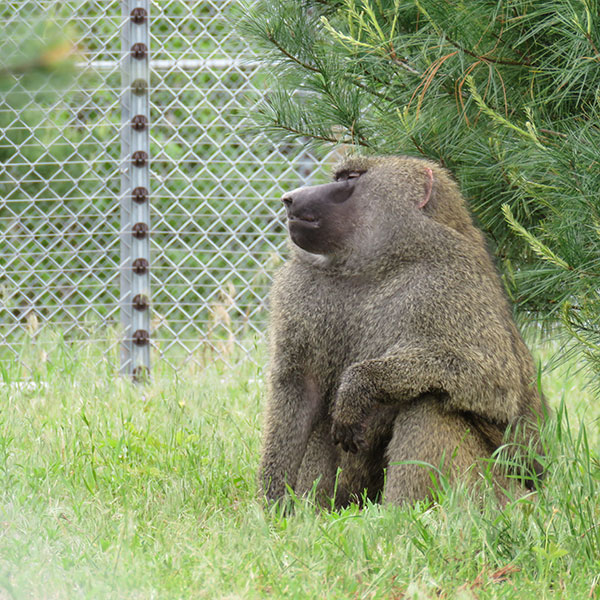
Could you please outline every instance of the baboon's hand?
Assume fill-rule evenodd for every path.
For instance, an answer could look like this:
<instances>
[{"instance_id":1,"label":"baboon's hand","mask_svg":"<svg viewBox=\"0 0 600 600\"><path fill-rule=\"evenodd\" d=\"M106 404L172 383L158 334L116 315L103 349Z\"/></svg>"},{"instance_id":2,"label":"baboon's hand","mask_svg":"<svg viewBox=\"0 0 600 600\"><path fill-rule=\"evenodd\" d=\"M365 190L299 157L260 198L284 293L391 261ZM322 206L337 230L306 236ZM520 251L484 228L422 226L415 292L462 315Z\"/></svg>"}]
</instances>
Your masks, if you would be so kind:
<instances>
[{"instance_id":1,"label":"baboon's hand","mask_svg":"<svg viewBox=\"0 0 600 600\"><path fill-rule=\"evenodd\" d=\"M345 424L334 420L332 427L332 437L335 444L340 444L344 451L355 453L359 450L366 450L367 444L365 437L365 422Z\"/></svg>"}]
</instances>

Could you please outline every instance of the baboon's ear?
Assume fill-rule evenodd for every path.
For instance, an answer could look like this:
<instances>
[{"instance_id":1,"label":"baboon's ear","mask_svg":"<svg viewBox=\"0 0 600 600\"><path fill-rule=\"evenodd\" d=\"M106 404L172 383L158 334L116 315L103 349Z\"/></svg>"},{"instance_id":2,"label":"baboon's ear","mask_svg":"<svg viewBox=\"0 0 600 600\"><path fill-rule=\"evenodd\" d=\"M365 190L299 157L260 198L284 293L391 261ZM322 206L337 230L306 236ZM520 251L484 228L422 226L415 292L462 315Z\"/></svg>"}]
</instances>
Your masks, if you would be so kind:
<instances>
[{"instance_id":1,"label":"baboon's ear","mask_svg":"<svg viewBox=\"0 0 600 600\"><path fill-rule=\"evenodd\" d=\"M433 185L434 178L432 169L428 167L424 169L425 181L424 191L424 195L421 201L419 202L418 207L420 209L424 208L429 201L431 196Z\"/></svg>"}]
</instances>

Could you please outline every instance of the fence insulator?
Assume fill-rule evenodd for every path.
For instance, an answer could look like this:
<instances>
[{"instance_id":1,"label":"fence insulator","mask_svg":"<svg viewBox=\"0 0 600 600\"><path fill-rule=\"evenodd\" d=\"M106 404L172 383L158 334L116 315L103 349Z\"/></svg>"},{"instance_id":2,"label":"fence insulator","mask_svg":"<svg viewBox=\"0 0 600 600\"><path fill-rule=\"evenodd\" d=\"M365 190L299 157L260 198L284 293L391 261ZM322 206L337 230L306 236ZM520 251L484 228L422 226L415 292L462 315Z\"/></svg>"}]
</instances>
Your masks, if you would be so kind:
<instances>
[{"instance_id":1,"label":"fence insulator","mask_svg":"<svg viewBox=\"0 0 600 600\"><path fill-rule=\"evenodd\" d=\"M134 151L131 156L133 164L137 167L143 167L147 165L148 159L148 153L144 151Z\"/></svg>"},{"instance_id":2,"label":"fence insulator","mask_svg":"<svg viewBox=\"0 0 600 600\"><path fill-rule=\"evenodd\" d=\"M132 374L134 382L139 383L143 383L149 379L149 370L142 366L134 367Z\"/></svg>"},{"instance_id":3,"label":"fence insulator","mask_svg":"<svg viewBox=\"0 0 600 600\"><path fill-rule=\"evenodd\" d=\"M147 188L141 187L136 187L132 192L132 200L137 203L143 203L149 200L149 193Z\"/></svg>"},{"instance_id":4,"label":"fence insulator","mask_svg":"<svg viewBox=\"0 0 600 600\"><path fill-rule=\"evenodd\" d=\"M142 43L136 43L131 46L131 54L136 60L140 60L144 59L148 57L148 49L146 45Z\"/></svg>"},{"instance_id":5,"label":"fence insulator","mask_svg":"<svg viewBox=\"0 0 600 600\"><path fill-rule=\"evenodd\" d=\"M144 258L136 258L132 263L132 269L135 274L142 275L148 272L149 266L149 261Z\"/></svg>"},{"instance_id":6,"label":"fence insulator","mask_svg":"<svg viewBox=\"0 0 600 600\"><path fill-rule=\"evenodd\" d=\"M132 10L131 15L131 20L136 24L144 24L146 21L148 15L146 10L141 7L137 7Z\"/></svg>"},{"instance_id":7,"label":"fence insulator","mask_svg":"<svg viewBox=\"0 0 600 600\"><path fill-rule=\"evenodd\" d=\"M132 118L131 124L132 128L136 131L143 131L146 127L148 125L148 121L146 117L143 115L137 115Z\"/></svg>"},{"instance_id":8,"label":"fence insulator","mask_svg":"<svg viewBox=\"0 0 600 600\"><path fill-rule=\"evenodd\" d=\"M137 79L131 83L131 88L132 92L136 95L140 96L146 94L148 91L148 82L143 79Z\"/></svg>"},{"instance_id":9,"label":"fence insulator","mask_svg":"<svg viewBox=\"0 0 600 600\"><path fill-rule=\"evenodd\" d=\"M140 346L145 346L149 344L149 338L150 340L149 332L145 330L138 330L133 333L132 340L135 345Z\"/></svg>"},{"instance_id":10,"label":"fence insulator","mask_svg":"<svg viewBox=\"0 0 600 600\"><path fill-rule=\"evenodd\" d=\"M149 300L144 294L138 294L133 298L133 302L132 302L134 309L139 310L146 310L149 306Z\"/></svg>"},{"instance_id":11,"label":"fence insulator","mask_svg":"<svg viewBox=\"0 0 600 600\"><path fill-rule=\"evenodd\" d=\"M144 239L148 233L149 229L148 224L143 222L139 222L134 224L132 228L132 234L134 238L139 239Z\"/></svg>"}]
</instances>

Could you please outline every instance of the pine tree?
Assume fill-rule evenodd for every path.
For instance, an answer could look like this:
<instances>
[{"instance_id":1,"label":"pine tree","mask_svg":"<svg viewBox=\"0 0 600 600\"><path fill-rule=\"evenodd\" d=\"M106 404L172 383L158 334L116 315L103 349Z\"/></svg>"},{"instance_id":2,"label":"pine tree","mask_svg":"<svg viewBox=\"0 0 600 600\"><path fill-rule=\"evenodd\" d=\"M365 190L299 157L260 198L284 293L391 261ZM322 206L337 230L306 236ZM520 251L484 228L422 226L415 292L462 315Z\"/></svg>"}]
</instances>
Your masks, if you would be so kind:
<instances>
[{"instance_id":1,"label":"pine tree","mask_svg":"<svg viewBox=\"0 0 600 600\"><path fill-rule=\"evenodd\" d=\"M455 174L476 218L488 235L521 316L551 326L560 322L570 334L571 347L587 356L595 383L600 386L600 11L598 0L325 0L259 0L248 7L242 28L262 47L262 59L271 76L272 88L257 117L261 127L277 140L303 140L322 148L349 143L357 152L421 155L438 160Z\"/></svg>"}]
</instances>

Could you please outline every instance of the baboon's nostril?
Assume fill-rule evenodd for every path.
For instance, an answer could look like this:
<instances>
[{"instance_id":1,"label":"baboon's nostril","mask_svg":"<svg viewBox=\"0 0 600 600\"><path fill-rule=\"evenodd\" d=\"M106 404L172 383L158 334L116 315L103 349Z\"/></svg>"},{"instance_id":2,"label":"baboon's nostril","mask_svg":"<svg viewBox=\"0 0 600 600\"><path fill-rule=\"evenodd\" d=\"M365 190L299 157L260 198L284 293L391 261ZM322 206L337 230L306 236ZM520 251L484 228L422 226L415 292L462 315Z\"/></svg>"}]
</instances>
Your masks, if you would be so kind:
<instances>
[{"instance_id":1,"label":"baboon's nostril","mask_svg":"<svg viewBox=\"0 0 600 600\"><path fill-rule=\"evenodd\" d=\"M292 203L293 203L293 199L291 195L292 194L284 194L281 199L281 200L286 207L287 208L291 207Z\"/></svg>"}]
</instances>

